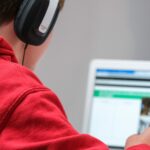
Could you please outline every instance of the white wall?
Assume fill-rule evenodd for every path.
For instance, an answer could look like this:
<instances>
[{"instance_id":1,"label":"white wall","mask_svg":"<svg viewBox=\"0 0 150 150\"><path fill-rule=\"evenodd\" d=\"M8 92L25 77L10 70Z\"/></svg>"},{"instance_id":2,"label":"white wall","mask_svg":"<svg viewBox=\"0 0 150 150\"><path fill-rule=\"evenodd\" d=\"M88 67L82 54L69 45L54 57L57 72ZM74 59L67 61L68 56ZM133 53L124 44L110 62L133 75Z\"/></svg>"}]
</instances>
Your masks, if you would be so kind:
<instances>
[{"instance_id":1,"label":"white wall","mask_svg":"<svg viewBox=\"0 0 150 150\"><path fill-rule=\"evenodd\" d=\"M60 98L64 106L70 120L76 129L81 130L83 118L83 112L85 100L86 86L87 80L88 66L91 59L96 58L108 58L131 59L150 59L150 0L67 0L63 11L60 16L54 31L53 36L52 42L48 50L44 56L41 60L38 67L37 66L36 72L41 79L47 86L55 91Z\"/></svg>"}]
</instances>

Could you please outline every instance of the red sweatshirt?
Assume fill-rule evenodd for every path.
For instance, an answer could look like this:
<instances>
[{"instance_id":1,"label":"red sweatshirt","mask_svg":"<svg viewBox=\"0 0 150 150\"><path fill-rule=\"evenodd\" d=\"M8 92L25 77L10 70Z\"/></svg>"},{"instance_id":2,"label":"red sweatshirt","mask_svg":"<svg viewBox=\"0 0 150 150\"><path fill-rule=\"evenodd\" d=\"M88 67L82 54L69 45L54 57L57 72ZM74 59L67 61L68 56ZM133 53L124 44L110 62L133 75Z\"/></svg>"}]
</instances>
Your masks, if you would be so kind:
<instances>
[{"instance_id":1,"label":"red sweatshirt","mask_svg":"<svg viewBox=\"0 0 150 150\"><path fill-rule=\"evenodd\" d=\"M25 67L21 66L18 62L14 54L12 49L7 42L0 37L0 150L108 150L107 146L102 142L88 135L78 133L71 125L68 121L62 106L58 98L51 90L44 86L41 82L30 70ZM134 147L130 148L129 150L150 150L150 147L146 145L141 145Z\"/></svg>"}]
</instances>

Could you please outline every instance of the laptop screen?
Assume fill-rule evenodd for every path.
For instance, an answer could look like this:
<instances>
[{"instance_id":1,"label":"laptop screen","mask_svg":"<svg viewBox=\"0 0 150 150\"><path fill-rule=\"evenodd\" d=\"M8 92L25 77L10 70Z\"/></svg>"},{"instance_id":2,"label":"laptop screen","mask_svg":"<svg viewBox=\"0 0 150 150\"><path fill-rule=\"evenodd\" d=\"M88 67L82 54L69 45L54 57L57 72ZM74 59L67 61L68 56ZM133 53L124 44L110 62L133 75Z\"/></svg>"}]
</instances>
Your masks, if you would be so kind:
<instances>
[{"instance_id":1,"label":"laptop screen","mask_svg":"<svg viewBox=\"0 0 150 150\"><path fill-rule=\"evenodd\" d=\"M132 134L136 134L142 132L144 128L148 127L150 123L150 71L123 70L103 69L96 69L95 72L95 78L91 109L89 125L89 133L94 136L98 138L107 144L111 147L124 147L126 139Z\"/></svg>"}]
</instances>

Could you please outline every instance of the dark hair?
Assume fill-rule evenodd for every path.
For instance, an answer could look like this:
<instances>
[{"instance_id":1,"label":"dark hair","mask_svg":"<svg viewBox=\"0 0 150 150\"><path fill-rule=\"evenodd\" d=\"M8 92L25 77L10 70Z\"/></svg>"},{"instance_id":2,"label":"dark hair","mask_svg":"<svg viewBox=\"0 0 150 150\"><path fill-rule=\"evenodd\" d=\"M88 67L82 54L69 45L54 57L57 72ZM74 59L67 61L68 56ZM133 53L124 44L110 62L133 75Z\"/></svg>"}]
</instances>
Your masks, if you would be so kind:
<instances>
[{"instance_id":1,"label":"dark hair","mask_svg":"<svg viewBox=\"0 0 150 150\"><path fill-rule=\"evenodd\" d=\"M0 0L0 25L5 24L3 23L7 23L13 20L19 8L22 1L23 0ZM60 9L62 9L64 4L64 1L66 0L59 0L59 5Z\"/></svg>"}]
</instances>

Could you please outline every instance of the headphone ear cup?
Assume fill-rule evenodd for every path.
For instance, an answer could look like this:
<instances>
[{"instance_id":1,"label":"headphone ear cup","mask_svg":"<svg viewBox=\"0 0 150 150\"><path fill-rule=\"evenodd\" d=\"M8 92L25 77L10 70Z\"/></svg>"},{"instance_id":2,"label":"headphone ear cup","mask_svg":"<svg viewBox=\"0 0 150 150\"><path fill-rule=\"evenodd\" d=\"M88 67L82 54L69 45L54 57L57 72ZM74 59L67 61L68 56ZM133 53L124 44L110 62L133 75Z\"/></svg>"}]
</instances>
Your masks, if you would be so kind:
<instances>
[{"instance_id":1,"label":"headphone ear cup","mask_svg":"<svg viewBox=\"0 0 150 150\"><path fill-rule=\"evenodd\" d=\"M18 37L25 43L27 43L33 45L39 45L43 43L46 39L50 33L53 28L58 16L59 12L58 0L24 0L23 1L17 14L14 21L14 29ZM51 11L47 12L49 10L50 6L52 3L52 2L57 6L55 9L51 20L48 20L48 28L46 32L40 32L39 27L41 27L41 24L46 14L47 16L51 15L46 13L51 13ZM56 2L57 2L56 4L55 3Z\"/></svg>"}]
</instances>

